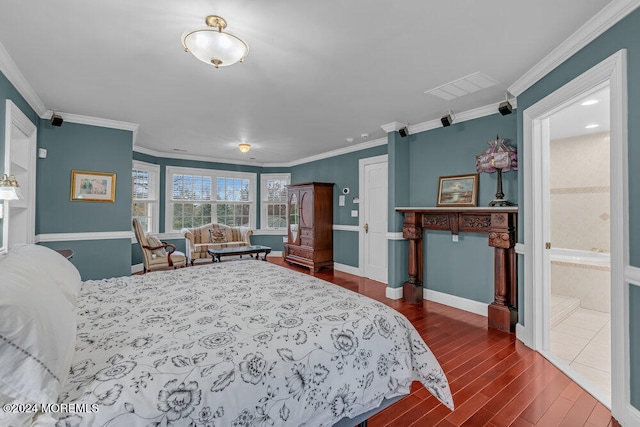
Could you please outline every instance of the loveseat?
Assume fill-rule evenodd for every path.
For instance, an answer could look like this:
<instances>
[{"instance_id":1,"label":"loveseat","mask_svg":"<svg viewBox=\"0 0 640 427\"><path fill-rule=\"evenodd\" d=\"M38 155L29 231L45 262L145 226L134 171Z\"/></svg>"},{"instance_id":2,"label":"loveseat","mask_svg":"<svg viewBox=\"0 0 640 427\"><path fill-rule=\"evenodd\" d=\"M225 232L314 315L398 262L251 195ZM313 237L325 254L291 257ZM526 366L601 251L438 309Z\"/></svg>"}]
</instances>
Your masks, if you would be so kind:
<instances>
[{"instance_id":1,"label":"loveseat","mask_svg":"<svg viewBox=\"0 0 640 427\"><path fill-rule=\"evenodd\" d=\"M248 227L231 227L223 224L211 223L195 228L182 228L181 233L185 238L186 255L192 266L195 260L203 258L206 259L211 257L206 250L232 247L251 246L250 237L254 232Z\"/></svg>"}]
</instances>

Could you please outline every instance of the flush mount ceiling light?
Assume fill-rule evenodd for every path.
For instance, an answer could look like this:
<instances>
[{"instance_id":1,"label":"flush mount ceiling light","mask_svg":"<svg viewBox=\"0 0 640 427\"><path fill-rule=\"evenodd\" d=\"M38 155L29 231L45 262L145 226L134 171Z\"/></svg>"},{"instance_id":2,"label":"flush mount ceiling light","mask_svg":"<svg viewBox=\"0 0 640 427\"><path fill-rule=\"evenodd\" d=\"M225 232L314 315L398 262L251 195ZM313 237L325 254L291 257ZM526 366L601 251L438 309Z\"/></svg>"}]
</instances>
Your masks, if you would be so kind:
<instances>
[{"instance_id":1,"label":"flush mount ceiling light","mask_svg":"<svg viewBox=\"0 0 640 427\"><path fill-rule=\"evenodd\" d=\"M239 149L242 153L246 153L250 150L251 146L251 145L246 143L242 143L238 145Z\"/></svg>"},{"instance_id":2,"label":"flush mount ceiling light","mask_svg":"<svg viewBox=\"0 0 640 427\"><path fill-rule=\"evenodd\" d=\"M214 65L217 68L232 65L238 62L243 62L248 53L248 46L243 40L236 36L223 31L226 27L227 23L222 17L211 15L204 19L208 27L186 31L182 37L182 43L186 52L190 52L197 58L203 62Z\"/></svg>"}]
</instances>

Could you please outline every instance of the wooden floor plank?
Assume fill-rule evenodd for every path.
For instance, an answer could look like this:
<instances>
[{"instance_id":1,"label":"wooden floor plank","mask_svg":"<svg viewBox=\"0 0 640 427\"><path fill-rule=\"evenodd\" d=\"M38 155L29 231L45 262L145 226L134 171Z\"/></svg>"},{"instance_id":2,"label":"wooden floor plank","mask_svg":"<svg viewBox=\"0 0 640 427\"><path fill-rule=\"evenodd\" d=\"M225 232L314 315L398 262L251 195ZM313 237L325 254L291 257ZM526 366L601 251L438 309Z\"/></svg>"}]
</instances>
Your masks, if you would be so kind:
<instances>
[{"instance_id":1,"label":"wooden floor plank","mask_svg":"<svg viewBox=\"0 0 640 427\"><path fill-rule=\"evenodd\" d=\"M611 419L611 414L609 410L605 406L599 402L597 402L587 421L587 425L602 427L606 427L609 423Z\"/></svg>"},{"instance_id":2,"label":"wooden floor plank","mask_svg":"<svg viewBox=\"0 0 640 427\"><path fill-rule=\"evenodd\" d=\"M583 392L574 404L560 424L560 426L567 427L571 427L577 425L585 425L596 404L592 396L590 396L587 392Z\"/></svg>"},{"instance_id":3,"label":"wooden floor plank","mask_svg":"<svg viewBox=\"0 0 640 427\"><path fill-rule=\"evenodd\" d=\"M563 425L567 426L620 427L619 423L612 418L609 410L567 377L538 353L526 347L511 334L487 328L487 318L430 301L414 304L386 298L386 284L334 270L322 270L314 276L377 300L397 310L409 319L441 364L450 383L456 409L453 413L443 405L420 384L414 383L408 396L370 418L368 427L420 427L437 425L441 427L464 426L501 426L529 427L533 425L546 427ZM308 269L287 265L281 258L271 257L267 261L308 274Z\"/></svg>"},{"instance_id":4,"label":"wooden floor plank","mask_svg":"<svg viewBox=\"0 0 640 427\"><path fill-rule=\"evenodd\" d=\"M558 397L571 381L566 375L558 375L546 388L544 393L540 393L526 409L521 413L519 417L530 422L530 423L535 424L551 405Z\"/></svg>"},{"instance_id":5,"label":"wooden floor plank","mask_svg":"<svg viewBox=\"0 0 640 427\"><path fill-rule=\"evenodd\" d=\"M575 403L563 397L560 397L554 401L554 402L538 421L536 424L538 426L545 427L549 427L558 426L562 421L573 405Z\"/></svg>"}]
</instances>

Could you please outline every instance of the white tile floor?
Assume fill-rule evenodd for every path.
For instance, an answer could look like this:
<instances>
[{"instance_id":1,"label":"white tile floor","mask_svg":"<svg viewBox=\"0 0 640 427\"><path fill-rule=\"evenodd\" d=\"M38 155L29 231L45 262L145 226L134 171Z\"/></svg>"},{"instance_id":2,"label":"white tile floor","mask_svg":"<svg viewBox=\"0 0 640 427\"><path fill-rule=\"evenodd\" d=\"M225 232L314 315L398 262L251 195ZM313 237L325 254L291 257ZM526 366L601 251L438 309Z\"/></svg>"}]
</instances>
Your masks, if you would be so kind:
<instances>
[{"instance_id":1,"label":"white tile floor","mask_svg":"<svg viewBox=\"0 0 640 427\"><path fill-rule=\"evenodd\" d=\"M582 308L576 308L567 313L565 308L575 303L569 298L552 295L551 303L552 323L550 338L550 350L557 356L563 359L571 367L583 375L600 388L610 394L611 388L610 314ZM558 317L558 313L564 311L562 317Z\"/></svg>"}]
</instances>

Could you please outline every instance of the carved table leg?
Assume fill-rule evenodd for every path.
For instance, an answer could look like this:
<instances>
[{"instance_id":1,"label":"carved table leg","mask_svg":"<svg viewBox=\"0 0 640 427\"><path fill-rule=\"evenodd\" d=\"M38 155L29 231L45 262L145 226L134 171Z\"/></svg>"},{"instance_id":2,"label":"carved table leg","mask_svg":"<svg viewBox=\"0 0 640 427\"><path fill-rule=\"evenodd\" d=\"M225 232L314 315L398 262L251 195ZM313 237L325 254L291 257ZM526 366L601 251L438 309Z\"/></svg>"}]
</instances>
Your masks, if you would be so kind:
<instances>
[{"instance_id":1,"label":"carved table leg","mask_svg":"<svg viewBox=\"0 0 640 427\"><path fill-rule=\"evenodd\" d=\"M423 290L421 273L422 255L422 229L419 223L420 220L419 215L406 214L405 219L405 223L403 227L403 237L409 239L408 268L409 279L403 285L403 298L406 302L413 303L421 303L423 300Z\"/></svg>"},{"instance_id":2,"label":"carved table leg","mask_svg":"<svg viewBox=\"0 0 640 427\"><path fill-rule=\"evenodd\" d=\"M515 218L506 214L492 214L492 222L489 237L489 246L494 247L494 302L488 306L488 326L507 332L513 332L517 323L516 296L516 267L514 246L515 242Z\"/></svg>"}]
</instances>

